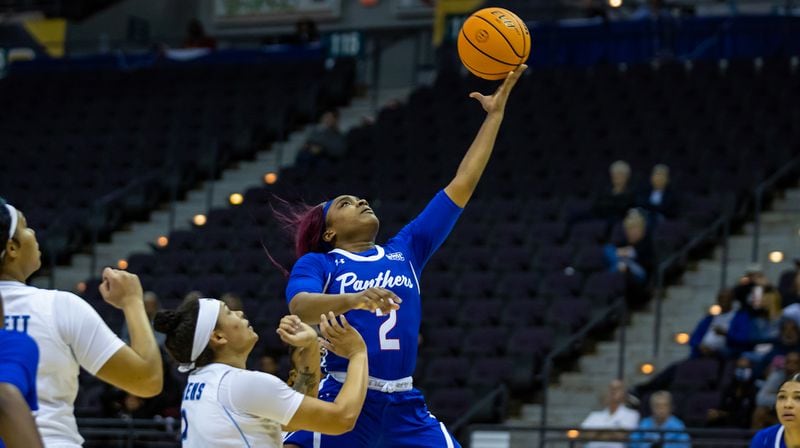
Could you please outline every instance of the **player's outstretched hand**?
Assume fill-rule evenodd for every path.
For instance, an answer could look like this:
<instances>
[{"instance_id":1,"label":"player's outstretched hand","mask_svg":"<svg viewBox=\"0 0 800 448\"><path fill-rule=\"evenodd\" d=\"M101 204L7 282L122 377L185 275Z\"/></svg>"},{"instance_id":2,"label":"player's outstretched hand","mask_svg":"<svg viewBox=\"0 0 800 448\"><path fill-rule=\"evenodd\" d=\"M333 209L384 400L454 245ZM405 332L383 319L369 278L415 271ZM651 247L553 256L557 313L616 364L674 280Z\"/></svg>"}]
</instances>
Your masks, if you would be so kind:
<instances>
[{"instance_id":1,"label":"player's outstretched hand","mask_svg":"<svg viewBox=\"0 0 800 448\"><path fill-rule=\"evenodd\" d=\"M379 309L386 314L393 310L398 310L402 301L395 293L390 290L382 288L369 288L361 292L351 295L352 302L352 309L360 309L372 311Z\"/></svg>"},{"instance_id":2,"label":"player's outstretched hand","mask_svg":"<svg viewBox=\"0 0 800 448\"><path fill-rule=\"evenodd\" d=\"M478 100L485 111L489 114L497 113L501 115L504 111L508 96L522 74L527 69L527 65L522 64L515 70L510 72L502 84L498 88L493 95L485 96L478 92L469 93L469 97Z\"/></svg>"},{"instance_id":3,"label":"player's outstretched hand","mask_svg":"<svg viewBox=\"0 0 800 448\"><path fill-rule=\"evenodd\" d=\"M343 314L337 318L332 311L326 315L320 315L320 330L324 339L320 339L320 344L326 349L341 357L348 359L354 355L361 352L366 352L366 346L364 341L358 331L351 327Z\"/></svg>"},{"instance_id":4,"label":"player's outstretched hand","mask_svg":"<svg viewBox=\"0 0 800 448\"><path fill-rule=\"evenodd\" d=\"M313 347L317 342L317 334L313 328L302 322L298 316L294 315L287 315L282 318L276 331L283 342L295 347Z\"/></svg>"},{"instance_id":5,"label":"player's outstretched hand","mask_svg":"<svg viewBox=\"0 0 800 448\"><path fill-rule=\"evenodd\" d=\"M143 291L141 283L137 275L125 271L109 268L105 268L102 274L102 282L99 287L100 292L105 301L116 308L121 309L130 304L139 302L143 302Z\"/></svg>"}]
</instances>

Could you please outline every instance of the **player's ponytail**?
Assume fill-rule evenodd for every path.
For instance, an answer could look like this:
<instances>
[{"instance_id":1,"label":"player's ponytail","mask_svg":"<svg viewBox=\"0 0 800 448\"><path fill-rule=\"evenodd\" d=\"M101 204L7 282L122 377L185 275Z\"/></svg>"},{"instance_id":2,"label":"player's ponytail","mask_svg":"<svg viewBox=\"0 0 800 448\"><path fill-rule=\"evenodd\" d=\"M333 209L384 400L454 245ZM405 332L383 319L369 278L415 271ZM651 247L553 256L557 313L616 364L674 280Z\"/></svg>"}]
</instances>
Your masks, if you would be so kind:
<instances>
[{"instance_id":1,"label":"player's ponytail","mask_svg":"<svg viewBox=\"0 0 800 448\"><path fill-rule=\"evenodd\" d=\"M172 358L179 363L184 364L191 363L191 355L195 329L197 324L199 309L199 300L193 300L184 303L176 310L163 310L156 313L153 325L155 330L166 335L165 348ZM210 346L207 346L194 363L197 368L213 362L214 354Z\"/></svg>"}]
</instances>

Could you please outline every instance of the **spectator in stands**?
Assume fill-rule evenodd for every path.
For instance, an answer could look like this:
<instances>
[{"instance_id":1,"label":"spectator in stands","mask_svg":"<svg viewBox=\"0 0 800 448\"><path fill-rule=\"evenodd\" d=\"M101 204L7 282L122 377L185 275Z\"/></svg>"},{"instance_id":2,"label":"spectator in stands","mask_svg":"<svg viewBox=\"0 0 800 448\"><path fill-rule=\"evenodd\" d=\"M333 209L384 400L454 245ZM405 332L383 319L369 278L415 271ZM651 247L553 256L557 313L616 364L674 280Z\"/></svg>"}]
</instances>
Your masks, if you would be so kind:
<instances>
[{"instance_id":1,"label":"spectator in stands","mask_svg":"<svg viewBox=\"0 0 800 448\"><path fill-rule=\"evenodd\" d=\"M747 303L760 303L765 299L765 295L772 294L780 295L777 290L771 283L768 278L763 272L760 264L754 263L747 267L745 274L741 279L739 283L734 289L735 298L740 304L744 305Z\"/></svg>"},{"instance_id":2,"label":"spectator in stands","mask_svg":"<svg viewBox=\"0 0 800 448\"><path fill-rule=\"evenodd\" d=\"M624 273L626 281L626 298L631 305L637 305L646 302L649 294L647 285L655 262L655 257L653 243L646 229L646 222L644 216L635 209L630 211L623 222L624 234L624 240L616 245L610 244L605 247L605 255L611 271Z\"/></svg>"},{"instance_id":3,"label":"spectator in stands","mask_svg":"<svg viewBox=\"0 0 800 448\"><path fill-rule=\"evenodd\" d=\"M756 389L751 362L748 358L740 357L737 361L733 379L723 388L720 402L717 408L713 408L708 411L708 424L712 426L750 428L751 417L755 406Z\"/></svg>"},{"instance_id":4,"label":"spectator in stands","mask_svg":"<svg viewBox=\"0 0 800 448\"><path fill-rule=\"evenodd\" d=\"M36 390L36 379L39 351L35 341L29 336L21 332L7 331L0 326L0 445L9 448L41 448L43 445L32 414L32 410L37 410L38 406ZM5 322L2 299L0 296L0 322Z\"/></svg>"},{"instance_id":5,"label":"spectator in stands","mask_svg":"<svg viewBox=\"0 0 800 448\"><path fill-rule=\"evenodd\" d=\"M155 315L161 308L160 302L157 295L151 291L145 291L143 298L146 314L151 325L152 326ZM124 322L120 331L120 336L123 341L130 342L130 336L126 322ZM166 336L159 332L154 331L155 338L160 347L162 347Z\"/></svg>"},{"instance_id":6,"label":"spectator in stands","mask_svg":"<svg viewBox=\"0 0 800 448\"><path fill-rule=\"evenodd\" d=\"M187 33L182 44L184 48L207 48L212 50L216 49L217 43L215 39L206 35L203 25L198 19L192 19L187 26Z\"/></svg>"},{"instance_id":7,"label":"spectator in stands","mask_svg":"<svg viewBox=\"0 0 800 448\"><path fill-rule=\"evenodd\" d=\"M682 431L686 429L683 422L672 414L672 395L667 391L657 391L650 396L650 407L652 415L643 419L638 426L639 431L632 434L630 448L649 448L657 446L663 448L689 448L689 435L684 432L669 432L665 433L647 432L649 430L672 431Z\"/></svg>"},{"instance_id":8,"label":"spectator in stands","mask_svg":"<svg viewBox=\"0 0 800 448\"><path fill-rule=\"evenodd\" d=\"M83 442L73 414L73 407L78 388L78 375L80 367L102 380L137 395L147 397L159 394L163 386L162 358L144 309L142 288L138 278L128 272L105 268L99 290L105 301L123 312L131 334L131 344L127 345L108 327L93 307L81 298L67 292L37 289L24 283L41 267L40 253L35 231L29 227L24 215L9 204L0 202L0 234L5 241L0 252L0 292L3 296L7 322L10 314L13 330L25 332L36 341L41 355L38 369L37 390L39 401L37 423L45 445L80 446Z\"/></svg>"},{"instance_id":9,"label":"spectator in stands","mask_svg":"<svg viewBox=\"0 0 800 448\"><path fill-rule=\"evenodd\" d=\"M777 304L779 299L776 295L761 295L749 294L742 306L736 312L730 324L728 331L724 333L730 355L737 357L746 352L749 359L758 361L757 352L752 352L758 344L771 342L779 336L781 311Z\"/></svg>"},{"instance_id":10,"label":"spectator in stands","mask_svg":"<svg viewBox=\"0 0 800 448\"><path fill-rule=\"evenodd\" d=\"M677 216L679 209L679 205L676 195L669 184L669 175L670 171L668 166L663 164L658 164L653 167L650 179L650 185L639 193L636 198L636 206L646 211L648 215L648 224L655 224L659 223L665 219L673 219Z\"/></svg>"},{"instance_id":11,"label":"spectator in stands","mask_svg":"<svg viewBox=\"0 0 800 448\"><path fill-rule=\"evenodd\" d=\"M691 350L690 358L705 357L714 357L727 358L729 354L728 350L726 337L732 321L736 313L733 309L733 292L729 289L722 289L717 296L717 304L719 309L717 314L709 314L699 322L692 333L689 343Z\"/></svg>"},{"instance_id":12,"label":"spectator in stands","mask_svg":"<svg viewBox=\"0 0 800 448\"><path fill-rule=\"evenodd\" d=\"M777 419L775 412L776 395L781 385L786 381L796 374L800 372L800 352L796 351L788 352L784 357L776 358L775 367L764 382L756 395L756 408L753 414L752 421L752 427L758 429L766 427L776 423Z\"/></svg>"},{"instance_id":13,"label":"spectator in stands","mask_svg":"<svg viewBox=\"0 0 800 448\"><path fill-rule=\"evenodd\" d=\"M786 318L779 319L780 325L780 332L777 338L772 341L770 350L764 354L759 353L755 358L757 365L755 372L759 378L776 356L784 356L791 352L800 350L800 329L796 321Z\"/></svg>"},{"instance_id":14,"label":"spectator in stands","mask_svg":"<svg viewBox=\"0 0 800 448\"><path fill-rule=\"evenodd\" d=\"M600 411L591 412L581 424L581 428L585 430L600 429L616 429L628 431L636 429L639 422L639 412L625 407L626 390L623 381L616 379L610 382L606 399L607 407ZM625 448L625 443L612 441L627 440L627 432L603 432L583 431L584 438L588 440L601 440L605 442L591 442L586 444L584 448Z\"/></svg>"},{"instance_id":15,"label":"spectator in stands","mask_svg":"<svg viewBox=\"0 0 800 448\"><path fill-rule=\"evenodd\" d=\"M222 295L221 300L233 311L243 311L243 305L242 300L239 295L229 292Z\"/></svg>"},{"instance_id":16,"label":"spectator in stands","mask_svg":"<svg viewBox=\"0 0 800 448\"><path fill-rule=\"evenodd\" d=\"M600 193L595 199L592 206L591 213L595 218L605 219L612 223L622 220L626 215L630 208L634 206L634 196L629 185L630 181L631 171L629 164L621 159L611 164L609 170L611 184L610 188Z\"/></svg>"},{"instance_id":17,"label":"spectator in stands","mask_svg":"<svg viewBox=\"0 0 800 448\"><path fill-rule=\"evenodd\" d=\"M336 160L342 157L346 153L347 147L347 143L346 139L339 128L337 111L331 110L323 113L319 123L314 130L310 133L306 142L297 155L296 165L302 168L309 168L315 165L318 160Z\"/></svg>"}]
</instances>

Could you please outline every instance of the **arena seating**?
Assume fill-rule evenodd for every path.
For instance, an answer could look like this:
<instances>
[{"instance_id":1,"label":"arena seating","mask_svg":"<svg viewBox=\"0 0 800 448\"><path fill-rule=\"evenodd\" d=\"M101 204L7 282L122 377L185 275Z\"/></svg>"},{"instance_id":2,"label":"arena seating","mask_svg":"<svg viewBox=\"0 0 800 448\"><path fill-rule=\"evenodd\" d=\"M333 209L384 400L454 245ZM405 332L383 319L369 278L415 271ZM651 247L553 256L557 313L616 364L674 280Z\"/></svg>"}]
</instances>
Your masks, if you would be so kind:
<instances>
[{"instance_id":1,"label":"arena seating","mask_svg":"<svg viewBox=\"0 0 800 448\"><path fill-rule=\"evenodd\" d=\"M570 226L569 218L588 209L593 194L608 183L608 165L619 158L630 162L637 187L647 181L653 164L664 163L671 167L672 184L681 197L680 217L658 225L653 237L661 258L675 250L723 212L732 210L755 184L800 149L797 103L800 93L797 71L786 58L755 62L751 60L632 66L624 70L606 65L587 69L535 69L522 78L511 99L493 158L476 193L447 242L430 261L421 280L423 292L423 336L415 381L427 394L433 413L451 424L474 402L472 395L504 381L519 395L535 390L542 361L554 346L625 291L621 276L606 271L601 244L621 238L620 226L594 220ZM171 234L169 246L152 254L131 254L129 269L141 276L146 287L157 292L167 306L174 306L187 291L197 289L214 296L233 290L245 297L245 309L263 336L260 345L281 347L272 331L279 316L287 311L282 292L285 280L267 259L262 243L287 267L293 262L289 242L273 220L269 204L275 196L312 203L336 194L349 193L368 198L382 221L380 242L392 235L417 214L436 191L446 185L480 125L484 112L467 94L474 90L490 92L495 86L455 75L442 75L433 86L417 89L403 106L383 110L375 123L349 132L350 153L340 162L322 162L310 171L291 168L283 171L277 184L249 189L241 206L210 211L206 226Z\"/></svg>"},{"instance_id":2,"label":"arena seating","mask_svg":"<svg viewBox=\"0 0 800 448\"><path fill-rule=\"evenodd\" d=\"M5 198L23 209L37 230L48 263L50 251L62 262L89 241L92 229L98 227L101 239L130 219L142 219L175 191L179 197L201 180L216 176L229 163L249 157L303 123L314 121L323 108L344 104L351 94L354 76L351 61L343 60L329 71L320 57L310 60L254 64L187 64L169 63L134 70L76 68L56 73L47 70L14 72L0 83L0 101L15 110L0 121L0 151L8 161L0 166L0 188Z\"/></svg>"}]
</instances>

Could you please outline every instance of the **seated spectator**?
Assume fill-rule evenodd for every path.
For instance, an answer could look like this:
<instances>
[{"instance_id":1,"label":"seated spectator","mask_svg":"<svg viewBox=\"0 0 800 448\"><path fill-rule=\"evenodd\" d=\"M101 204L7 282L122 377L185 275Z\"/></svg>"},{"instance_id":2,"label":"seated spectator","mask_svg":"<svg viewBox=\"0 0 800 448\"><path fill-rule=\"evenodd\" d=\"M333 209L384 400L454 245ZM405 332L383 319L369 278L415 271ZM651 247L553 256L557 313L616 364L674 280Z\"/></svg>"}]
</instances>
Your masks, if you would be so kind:
<instances>
[{"instance_id":1,"label":"seated spectator","mask_svg":"<svg viewBox=\"0 0 800 448\"><path fill-rule=\"evenodd\" d=\"M663 448L689 448L689 435L684 432L668 432L664 433L652 432L646 432L650 430L673 431L682 431L686 429L683 422L672 414L672 395L666 391L658 391L651 395L650 402L651 416L643 419L638 426L639 431L632 434L630 448L649 448L657 446Z\"/></svg>"},{"instance_id":2,"label":"seated spectator","mask_svg":"<svg viewBox=\"0 0 800 448\"><path fill-rule=\"evenodd\" d=\"M690 358L707 357L719 357L724 358L728 357L727 340L726 336L735 315L733 308L733 292L729 289L724 289L719 292L717 296L717 304L719 307L719 314L709 314L699 322L692 333L689 343L691 350Z\"/></svg>"},{"instance_id":3,"label":"seated spectator","mask_svg":"<svg viewBox=\"0 0 800 448\"><path fill-rule=\"evenodd\" d=\"M623 222L624 234L624 241L616 245L608 245L605 250L612 271L617 271L627 274L639 284L646 283L655 261L652 241L647 234L645 219L641 213L634 209L630 211Z\"/></svg>"},{"instance_id":4,"label":"seated spectator","mask_svg":"<svg viewBox=\"0 0 800 448\"><path fill-rule=\"evenodd\" d=\"M207 48L213 50L215 49L217 44L215 39L206 35L203 25L198 19L192 19L187 26L187 33L182 44L183 48Z\"/></svg>"},{"instance_id":5,"label":"seated spectator","mask_svg":"<svg viewBox=\"0 0 800 448\"><path fill-rule=\"evenodd\" d=\"M648 223L653 224L657 224L666 219L673 219L677 217L679 209L679 205L676 195L673 190L669 185L669 167L662 164L658 164L653 167L649 186L641 191L636 198L636 207L640 208L646 211L648 215Z\"/></svg>"},{"instance_id":6,"label":"seated spectator","mask_svg":"<svg viewBox=\"0 0 800 448\"><path fill-rule=\"evenodd\" d=\"M760 264L756 263L749 266L741 279L739 284L734 288L734 295L736 300L741 304L765 301L765 295L768 298L775 295L780 296L779 292L771 283L768 278L763 272Z\"/></svg>"},{"instance_id":7,"label":"seated spectator","mask_svg":"<svg viewBox=\"0 0 800 448\"><path fill-rule=\"evenodd\" d=\"M758 344L771 343L779 336L780 311L779 305L775 305L777 296L767 296L768 300L764 300L762 296L749 295L747 300L735 314L730 324L728 331L724 334L730 356L738 357L746 352L749 359L759 361L761 357L769 351L770 347L760 348Z\"/></svg>"},{"instance_id":8,"label":"seated spectator","mask_svg":"<svg viewBox=\"0 0 800 448\"><path fill-rule=\"evenodd\" d=\"M800 329L796 321L792 319L779 319L780 325L780 332L777 338L771 344L771 349L764 354L759 353L755 355L755 360L757 364L755 371L756 377L761 377L763 372L776 356L784 356L791 352L800 351Z\"/></svg>"},{"instance_id":9,"label":"seated spectator","mask_svg":"<svg viewBox=\"0 0 800 448\"><path fill-rule=\"evenodd\" d=\"M612 380L609 385L606 400L607 407L600 411L591 412L581 424L580 427L585 430L598 429L616 429L628 431L636 429L639 422L639 412L625 407L626 390L624 384L621 380ZM587 440L600 440L604 442L592 442L585 444L585 448L625 448L626 443L620 441L627 440L627 432L606 432L582 431L583 438Z\"/></svg>"},{"instance_id":10,"label":"seated spectator","mask_svg":"<svg viewBox=\"0 0 800 448\"><path fill-rule=\"evenodd\" d=\"M301 167L308 168L314 165L320 160L335 160L341 158L346 153L347 147L347 142L345 137L339 129L338 120L338 112L334 111L326 111L322 116L319 123L314 130L310 133L306 142L297 155L296 164Z\"/></svg>"},{"instance_id":11,"label":"seated spectator","mask_svg":"<svg viewBox=\"0 0 800 448\"><path fill-rule=\"evenodd\" d=\"M635 307L647 301L649 295L648 284L655 262L655 253L652 240L646 230L646 223L643 215L635 210L631 210L623 221L624 241L620 242L615 245L610 244L605 247L606 259L612 272L620 272L624 274L626 281L626 299L630 305Z\"/></svg>"},{"instance_id":12,"label":"seated spectator","mask_svg":"<svg viewBox=\"0 0 800 448\"><path fill-rule=\"evenodd\" d=\"M161 309L159 298L153 291L146 291L143 296L143 300L146 314L152 327L155 314ZM124 321L120 333L120 337L123 341L130 342L130 337L127 325ZM164 334L154 330L154 334L157 342L160 347L163 347L166 337Z\"/></svg>"},{"instance_id":13,"label":"seated spectator","mask_svg":"<svg viewBox=\"0 0 800 448\"><path fill-rule=\"evenodd\" d=\"M775 367L769 374L756 395L756 408L753 414L752 421L752 427L757 429L766 427L777 423L777 417L775 411L776 394L782 384L796 374L800 372L800 352L793 351L786 354L785 357L779 357L775 359Z\"/></svg>"},{"instance_id":14,"label":"seated spectator","mask_svg":"<svg viewBox=\"0 0 800 448\"><path fill-rule=\"evenodd\" d=\"M595 199L592 205L591 212L592 216L599 219L605 219L612 223L618 222L623 219L630 208L634 206L634 196L629 186L631 172L629 164L621 159L611 164L609 171L611 184L610 188L600 193Z\"/></svg>"},{"instance_id":15,"label":"seated spectator","mask_svg":"<svg viewBox=\"0 0 800 448\"><path fill-rule=\"evenodd\" d=\"M741 357L737 361L733 381L727 381L727 385L723 387L719 407L708 410L708 426L750 428L751 417L755 406L756 389L751 362L746 358Z\"/></svg>"}]
</instances>

